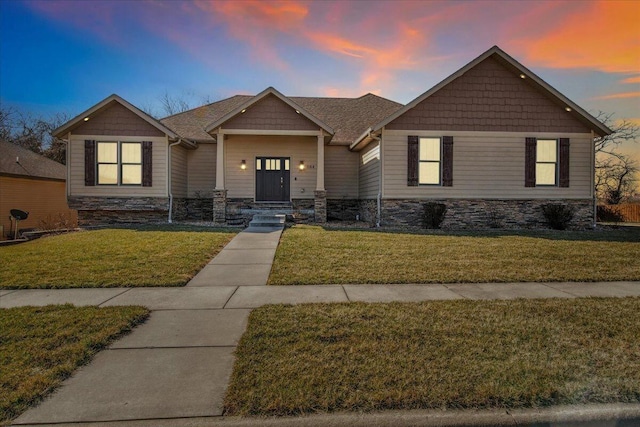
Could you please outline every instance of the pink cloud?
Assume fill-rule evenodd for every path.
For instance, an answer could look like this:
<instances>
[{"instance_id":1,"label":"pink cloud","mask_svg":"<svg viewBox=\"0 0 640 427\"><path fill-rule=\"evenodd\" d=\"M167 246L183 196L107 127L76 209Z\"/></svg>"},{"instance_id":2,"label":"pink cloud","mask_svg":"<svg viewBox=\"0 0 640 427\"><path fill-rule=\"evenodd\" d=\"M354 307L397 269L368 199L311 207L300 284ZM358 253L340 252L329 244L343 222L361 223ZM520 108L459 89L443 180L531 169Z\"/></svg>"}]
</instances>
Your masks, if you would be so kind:
<instances>
[{"instance_id":1,"label":"pink cloud","mask_svg":"<svg viewBox=\"0 0 640 427\"><path fill-rule=\"evenodd\" d=\"M640 98L640 92L627 92L623 93L619 93L609 95L599 96L592 99L615 99L636 98Z\"/></svg>"}]
</instances>

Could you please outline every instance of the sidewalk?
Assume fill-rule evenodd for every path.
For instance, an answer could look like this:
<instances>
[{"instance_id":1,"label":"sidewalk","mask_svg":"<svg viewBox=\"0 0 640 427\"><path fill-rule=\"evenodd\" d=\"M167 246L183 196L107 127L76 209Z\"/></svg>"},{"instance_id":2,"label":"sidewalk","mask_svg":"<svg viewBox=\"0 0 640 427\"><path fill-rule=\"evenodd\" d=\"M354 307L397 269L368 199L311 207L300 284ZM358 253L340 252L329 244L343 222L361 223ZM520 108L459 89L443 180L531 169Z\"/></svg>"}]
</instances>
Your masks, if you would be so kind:
<instances>
[{"instance_id":1,"label":"sidewalk","mask_svg":"<svg viewBox=\"0 0 640 427\"><path fill-rule=\"evenodd\" d=\"M233 364L233 353L246 326L251 309L265 304L278 303L335 302L362 301L366 302L415 301L453 299L573 298L588 296L640 296L640 282L576 283L552 283L383 285L265 286L282 230L250 227L236 236L214 259L183 288L134 288L39 290L0 290L0 308L28 305L63 304L110 306L117 305L143 305L152 310L149 320L96 356L90 364L81 368L47 399L15 420L14 425L115 425L119 426L294 425L512 425L526 421L608 419L635 417L640 424L640 405L596 405L571 407L543 412L531 410L519 418L504 411L404 411L375 414L343 414L290 418L244 419L222 417L223 399Z\"/></svg>"}]
</instances>

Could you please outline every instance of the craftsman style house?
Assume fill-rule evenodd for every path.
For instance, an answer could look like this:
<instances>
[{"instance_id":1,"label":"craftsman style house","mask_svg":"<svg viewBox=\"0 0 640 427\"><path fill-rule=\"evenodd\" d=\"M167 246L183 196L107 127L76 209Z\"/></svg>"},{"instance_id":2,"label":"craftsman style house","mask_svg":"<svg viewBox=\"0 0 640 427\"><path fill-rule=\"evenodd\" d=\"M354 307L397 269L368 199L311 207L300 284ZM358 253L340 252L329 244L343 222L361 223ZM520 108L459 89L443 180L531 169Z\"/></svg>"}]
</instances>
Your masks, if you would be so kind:
<instances>
[{"instance_id":1,"label":"craftsman style house","mask_svg":"<svg viewBox=\"0 0 640 427\"><path fill-rule=\"evenodd\" d=\"M220 224L241 222L264 210L287 213L317 222L358 219L384 225L420 225L425 203L434 202L447 206L443 227L457 228L545 226L541 206L551 203L569 206L574 212L573 227L587 227L594 224L594 137L608 134L612 131L500 49L495 46L405 106L371 94L356 98L287 97L271 87L254 96L238 95L157 121L117 95L112 95L57 129L55 135L69 142L67 194L70 206L78 210L80 224L121 221L164 221L174 219L208 219Z\"/></svg>"}]
</instances>

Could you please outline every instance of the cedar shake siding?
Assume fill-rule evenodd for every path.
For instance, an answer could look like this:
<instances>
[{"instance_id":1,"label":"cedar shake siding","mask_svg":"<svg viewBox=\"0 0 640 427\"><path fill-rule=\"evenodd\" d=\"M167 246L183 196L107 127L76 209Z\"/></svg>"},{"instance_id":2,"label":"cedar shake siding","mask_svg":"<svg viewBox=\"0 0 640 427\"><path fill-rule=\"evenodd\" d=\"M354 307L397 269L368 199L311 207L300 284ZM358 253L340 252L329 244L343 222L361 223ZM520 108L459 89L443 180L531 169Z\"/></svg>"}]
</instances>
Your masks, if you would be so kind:
<instances>
[{"instance_id":1,"label":"cedar shake siding","mask_svg":"<svg viewBox=\"0 0 640 427\"><path fill-rule=\"evenodd\" d=\"M589 133L590 129L564 110L564 106L556 103L539 91L533 88L527 79L522 79L491 56L421 102L415 107L385 126L389 130L436 130L469 131L538 132Z\"/></svg>"},{"instance_id":2,"label":"cedar shake siding","mask_svg":"<svg viewBox=\"0 0 640 427\"><path fill-rule=\"evenodd\" d=\"M119 103L112 103L99 112L87 122L84 122L72 130L73 134L82 135L93 135L116 136L121 135L163 137L163 133Z\"/></svg>"},{"instance_id":3,"label":"cedar shake siding","mask_svg":"<svg viewBox=\"0 0 640 427\"><path fill-rule=\"evenodd\" d=\"M222 124L223 129L239 129L262 130L319 130L318 126L308 119L299 114L290 106L273 95L269 95L247 108L245 112L234 117Z\"/></svg>"},{"instance_id":4,"label":"cedar shake siding","mask_svg":"<svg viewBox=\"0 0 640 427\"><path fill-rule=\"evenodd\" d=\"M571 134L555 133L534 135L539 139L552 139L567 138L571 141L568 149L570 153L569 170L570 187L550 186L525 187L525 150L527 137L531 137L531 133L491 132L446 132L453 137L454 145L452 160L452 186L436 185L423 185L409 186L407 182L408 160L408 134L417 133L413 131L384 131L382 144L384 164L383 198L413 199L426 200L432 198L478 199L478 198L501 199L547 199L551 200L570 199L587 199L592 197L592 141L591 134ZM425 132L418 135L425 137L443 137L439 132ZM363 184L361 180L361 198L365 198Z\"/></svg>"}]
</instances>

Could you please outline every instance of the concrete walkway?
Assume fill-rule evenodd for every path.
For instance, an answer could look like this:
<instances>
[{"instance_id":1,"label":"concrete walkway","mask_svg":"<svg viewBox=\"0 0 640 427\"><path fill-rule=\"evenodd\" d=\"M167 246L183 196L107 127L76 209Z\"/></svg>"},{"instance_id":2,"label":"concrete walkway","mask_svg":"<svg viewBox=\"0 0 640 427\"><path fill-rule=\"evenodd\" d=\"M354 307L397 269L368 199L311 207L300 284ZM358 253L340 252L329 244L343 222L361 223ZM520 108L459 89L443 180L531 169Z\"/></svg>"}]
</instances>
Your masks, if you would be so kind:
<instances>
[{"instance_id":1,"label":"concrete walkway","mask_svg":"<svg viewBox=\"0 0 640 427\"><path fill-rule=\"evenodd\" d=\"M395 285L334 285L265 287L282 230L250 227L236 236L214 259L183 288L133 288L0 291L0 308L67 303L78 305L143 305L153 310L148 321L97 355L90 364L81 368L54 393L38 406L29 410L14 421L14 425L115 425L119 426L262 425L452 425L494 425L512 425L517 418L502 411L471 412L467 411L426 412L415 411L364 415L360 414L272 419L238 419L221 417L223 400L233 364L233 353L244 330L251 309L270 303L342 302L356 301L375 302L459 299L570 298L589 296L640 297L640 282L580 283L550 283ZM564 419L577 420L587 411L591 420L598 414L616 418L640 417L640 405L604 405L598 410L570 407L564 410ZM543 416L534 410L529 418L541 421ZM559 413L553 413L548 419L563 420Z\"/></svg>"}]
</instances>

